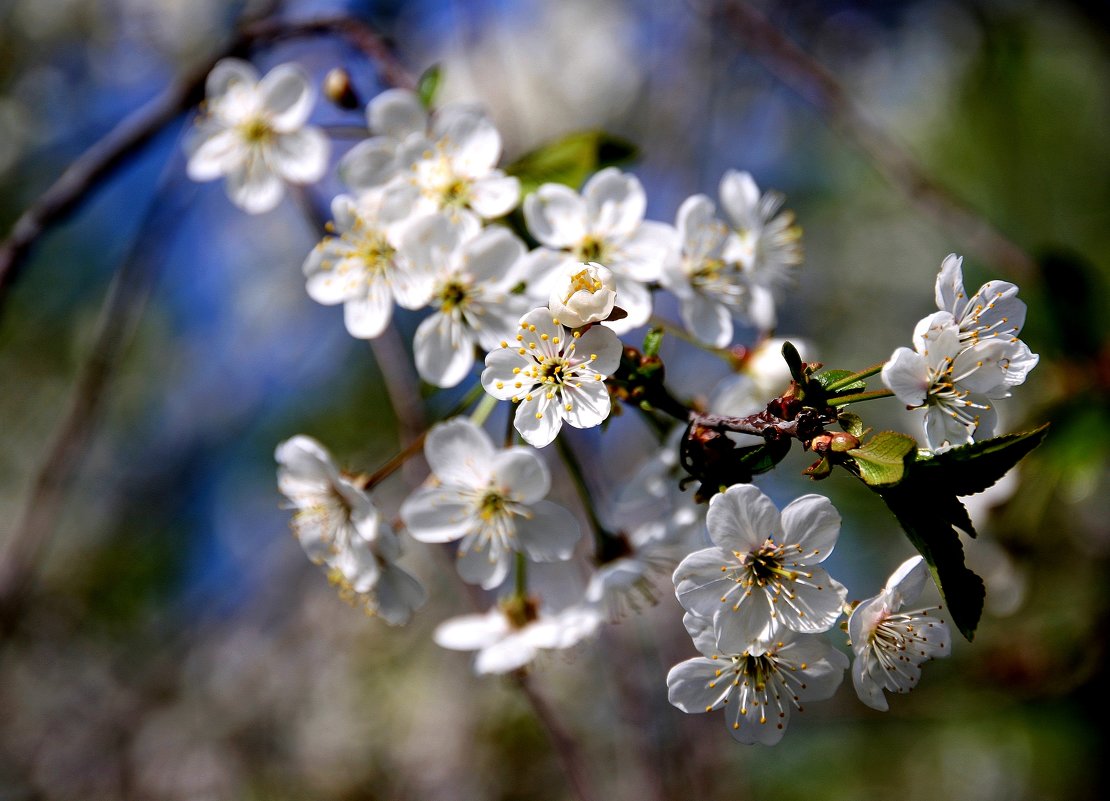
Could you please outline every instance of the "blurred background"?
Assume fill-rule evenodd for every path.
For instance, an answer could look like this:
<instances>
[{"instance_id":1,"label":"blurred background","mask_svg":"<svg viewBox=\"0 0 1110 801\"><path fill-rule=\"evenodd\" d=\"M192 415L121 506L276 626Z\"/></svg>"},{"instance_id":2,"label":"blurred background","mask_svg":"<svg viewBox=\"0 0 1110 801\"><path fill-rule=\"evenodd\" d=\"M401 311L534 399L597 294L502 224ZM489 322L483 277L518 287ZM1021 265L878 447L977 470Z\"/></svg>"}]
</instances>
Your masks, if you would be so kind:
<instances>
[{"instance_id":1,"label":"blurred background","mask_svg":"<svg viewBox=\"0 0 1110 801\"><path fill-rule=\"evenodd\" d=\"M654 607L606 628L595 642L541 660L531 681L581 748L598 798L1094 799L1104 727L1094 708L1106 685L1110 537L1108 312L1110 119L1107 17L1099 5L1028 0L728 3L657 0L286 2L276 6L220 0L0 0L0 228L3 232L70 164L127 116L225 51L243 14L294 20L348 14L378 29L409 74L442 65L441 99L484 102L505 137L506 163L564 133L599 128L635 143L651 219L671 222L685 196L715 190L726 168L749 169L762 187L783 190L804 231L803 278L782 305L779 334L809 341L813 360L856 370L886 358L933 308L933 280L946 253L962 253L969 288L995 277L1017 282L1031 312L1023 337L1042 361L1004 409L1003 431L1053 422L1048 441L993 491L968 499L980 532L967 557L988 583L987 609L974 644L956 641L952 658L928 665L921 687L882 715L859 704L847 683L831 701L810 705L773 750L732 743L718 715L685 716L666 702L665 672L695 654L665 581ZM270 214L249 218L229 203L220 184L190 185L180 148L191 114L179 112L133 149L31 247L0 307L0 538L9 555L19 531L37 531L3 615L0 648L0 799L563 799L573 797L544 730L512 681L472 675L469 655L438 649L429 635L442 619L474 609L442 553L410 543L406 559L433 597L408 628L391 629L343 604L291 536L274 481L273 446L298 432L319 437L348 468L371 471L398 450L399 438L443 414L462 392L428 393L395 416L388 392L417 392L402 370L419 313L400 314L395 334L372 347L347 335L339 312L308 299L299 266L319 235L293 196ZM828 566L857 599L872 595L912 548L877 498L839 474L816 488L798 474L811 459L797 451L759 484L782 504L805 491L827 492L844 515L844 535ZM363 102L385 87L385 72L347 39L328 33L260 43L244 53L262 70L296 60L318 81L332 66L345 65ZM627 414L604 434L571 432L601 504L652 449L646 430ZM662 350L676 394L707 397L728 368L668 337ZM921 419L883 401L859 409L869 424L918 432ZM389 515L423 472L415 463L376 495ZM362 115L320 102L312 121L341 128L364 124ZM332 173L314 192L325 201L342 189ZM354 141L336 138L333 160Z\"/></svg>"}]
</instances>

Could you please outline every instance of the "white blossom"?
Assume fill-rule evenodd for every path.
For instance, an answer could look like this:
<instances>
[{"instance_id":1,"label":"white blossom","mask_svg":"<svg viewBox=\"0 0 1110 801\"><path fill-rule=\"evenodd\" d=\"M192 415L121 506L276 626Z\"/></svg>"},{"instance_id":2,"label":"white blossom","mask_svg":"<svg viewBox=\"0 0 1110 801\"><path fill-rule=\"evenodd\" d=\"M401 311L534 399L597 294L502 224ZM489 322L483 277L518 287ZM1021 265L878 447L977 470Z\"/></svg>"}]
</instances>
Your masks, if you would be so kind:
<instances>
[{"instance_id":1,"label":"white blossom","mask_svg":"<svg viewBox=\"0 0 1110 801\"><path fill-rule=\"evenodd\" d=\"M284 182L303 184L319 180L326 170L330 145L320 129L305 125L314 103L314 92L307 78L299 68L291 64L280 65L261 78L252 65L237 59L224 59L217 63L207 78L204 110L188 143L188 175L195 181L209 181L225 176L227 193L235 204L249 213L262 213L275 207L284 195Z\"/></svg>"},{"instance_id":2,"label":"white blossom","mask_svg":"<svg viewBox=\"0 0 1110 801\"><path fill-rule=\"evenodd\" d=\"M543 499L551 486L547 467L532 449L519 446L497 451L485 431L467 419L457 418L433 427L426 437L425 455L436 482L415 492L403 503L400 513L405 526L416 540L432 543L460 540L456 562L462 579L489 589L500 584L508 573L513 553L520 551L534 561L545 562L569 559L581 533L577 520L567 509Z\"/></svg>"},{"instance_id":3,"label":"white blossom","mask_svg":"<svg viewBox=\"0 0 1110 801\"><path fill-rule=\"evenodd\" d=\"M802 702L831 698L839 686L848 663L847 657L820 637L785 630L765 645L753 646L728 634L717 638L709 620L687 613L683 620L703 657L690 659L673 667L667 675L668 697L673 705L687 713L700 713L723 709L730 734L740 743L774 745L780 741L794 709L803 711Z\"/></svg>"},{"instance_id":4,"label":"white blossom","mask_svg":"<svg viewBox=\"0 0 1110 801\"><path fill-rule=\"evenodd\" d=\"M324 238L309 255L303 265L309 297L324 305L344 304L344 323L351 336L366 339L377 337L391 321L394 301L405 308L418 309L430 301L433 287L430 272L413 270L400 250L400 223L408 217L408 206L387 203L383 192L365 193L359 200L347 195L339 195L332 201L332 235Z\"/></svg>"},{"instance_id":5,"label":"white blossom","mask_svg":"<svg viewBox=\"0 0 1110 801\"><path fill-rule=\"evenodd\" d=\"M881 375L884 384L910 408L926 408L924 426L926 442L931 450L938 451L993 435L998 417L992 401L1010 396L1010 388L1018 377L1024 380L1024 372L1013 364L1012 359L1021 357L1021 350L1011 341L995 337L984 338L967 345L961 342L959 325L950 312L936 312L918 323L914 332L915 351L904 347L896 350L884 366Z\"/></svg>"},{"instance_id":6,"label":"white blossom","mask_svg":"<svg viewBox=\"0 0 1110 801\"><path fill-rule=\"evenodd\" d=\"M762 287L773 288L790 282L797 267L802 263L801 230L794 223L794 214L789 211L779 212L784 201L784 195L774 191L761 194L752 176L746 172L730 170L722 178L719 189L721 205L736 236L724 253L726 261L739 261L749 271L755 284Z\"/></svg>"},{"instance_id":7,"label":"white blossom","mask_svg":"<svg viewBox=\"0 0 1110 801\"><path fill-rule=\"evenodd\" d=\"M581 263L569 261L563 264L550 293L548 307L561 324L571 328L580 328L590 323L603 321L612 312L616 299L615 282L612 272L602 265L595 263Z\"/></svg>"},{"instance_id":8,"label":"white blossom","mask_svg":"<svg viewBox=\"0 0 1110 801\"><path fill-rule=\"evenodd\" d=\"M506 228L497 226L480 230L471 218L453 218L443 214L433 214L411 222L401 235L401 249L414 273L425 276L421 281L428 281L430 300L436 310L418 326L414 340L415 363L421 378L439 387L455 387L470 371L474 362L476 344L489 351L513 334L518 319L532 304L526 297L511 292L518 279L515 269L525 249L523 243Z\"/></svg>"},{"instance_id":9,"label":"white blossom","mask_svg":"<svg viewBox=\"0 0 1110 801\"><path fill-rule=\"evenodd\" d=\"M725 347L732 341L734 316L764 331L772 329L775 322L774 300L770 288L754 281L754 266L752 260L740 261L738 255L745 249L740 237L717 218L714 203L705 195L695 195L684 202L678 212L676 223L680 248L671 251L660 276L661 283L679 298L681 316L686 327L700 342L717 347Z\"/></svg>"},{"instance_id":10,"label":"white blossom","mask_svg":"<svg viewBox=\"0 0 1110 801\"><path fill-rule=\"evenodd\" d=\"M274 454L278 465L278 486L295 510L292 525L294 533L311 560L327 570L329 580L336 585L342 598L395 626L407 622L413 611L425 602L426 592L416 579L396 564L402 550L397 536L385 522L365 491L352 480L339 472L330 455L316 440L300 435L278 445Z\"/></svg>"},{"instance_id":11,"label":"white blossom","mask_svg":"<svg viewBox=\"0 0 1110 801\"><path fill-rule=\"evenodd\" d=\"M783 628L803 633L822 632L832 627L840 615L847 590L818 565L832 552L839 534L840 516L827 498L810 494L794 500L780 512L769 498L751 484L736 484L711 499L706 522L714 546L691 553L676 569L673 577L677 598L686 611L712 620L718 636L735 643L765 642L778 637Z\"/></svg>"},{"instance_id":12,"label":"white blossom","mask_svg":"<svg viewBox=\"0 0 1110 801\"><path fill-rule=\"evenodd\" d=\"M367 108L368 125L374 136L353 147L340 162L340 176L356 193L388 187L390 191L409 193L415 198L414 214L440 211L473 213L484 219L501 217L517 205L520 192L519 181L496 168L502 150L501 135L483 111L472 106L457 104L447 105L429 116L414 91L392 88L374 98Z\"/></svg>"},{"instance_id":13,"label":"white blossom","mask_svg":"<svg viewBox=\"0 0 1110 801\"><path fill-rule=\"evenodd\" d=\"M855 656L852 672L854 686L861 701L874 709L886 711L889 705L883 691L907 693L918 683L923 663L933 658L948 656L951 647L949 627L943 620L927 613L937 611L940 606L903 613L902 608L919 597L928 579L928 569L922 557L914 556L905 562L891 575L882 592L858 605L849 619L848 630Z\"/></svg>"},{"instance_id":14,"label":"white blossom","mask_svg":"<svg viewBox=\"0 0 1110 801\"><path fill-rule=\"evenodd\" d=\"M562 184L546 183L524 200L524 213L529 230L542 245L538 263L560 251L569 252L576 261L600 263L614 274L619 307L627 312L627 318L605 324L618 333L624 333L647 322L652 312L652 299L647 284L659 280L667 254L676 246L676 235L672 226L644 220L646 195L639 179L614 168L605 168L589 179L579 194ZM539 298L547 298L559 273L553 270L547 275L533 275L528 290Z\"/></svg>"},{"instance_id":15,"label":"white blossom","mask_svg":"<svg viewBox=\"0 0 1110 801\"><path fill-rule=\"evenodd\" d=\"M622 349L621 343L612 331L595 324L584 333L566 328L546 307L532 311L520 319L520 332L487 354L481 380L487 392L497 398L519 403L513 423L521 436L534 447L544 447L556 437L564 421L577 428L589 428L600 424L610 414L611 402L604 380L618 368Z\"/></svg>"}]
</instances>

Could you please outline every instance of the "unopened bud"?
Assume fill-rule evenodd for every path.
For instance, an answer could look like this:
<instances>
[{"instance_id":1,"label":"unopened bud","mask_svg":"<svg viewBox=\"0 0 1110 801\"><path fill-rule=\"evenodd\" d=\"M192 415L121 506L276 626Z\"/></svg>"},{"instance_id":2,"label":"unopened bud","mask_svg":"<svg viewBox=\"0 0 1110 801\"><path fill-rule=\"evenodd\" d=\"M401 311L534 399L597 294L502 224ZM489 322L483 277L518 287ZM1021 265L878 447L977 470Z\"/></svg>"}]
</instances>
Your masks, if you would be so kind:
<instances>
[{"instance_id":1,"label":"unopened bud","mask_svg":"<svg viewBox=\"0 0 1110 801\"><path fill-rule=\"evenodd\" d=\"M553 315L565 326L577 328L606 319L614 309L616 289L614 276L605 266L594 262L584 263L569 261L562 265L560 273L550 294L549 305Z\"/></svg>"},{"instance_id":2,"label":"unopened bud","mask_svg":"<svg viewBox=\"0 0 1110 801\"><path fill-rule=\"evenodd\" d=\"M829 447L833 452L842 453L852 450L860 446L860 440L851 434L846 432L836 432L831 435L831 442Z\"/></svg>"},{"instance_id":3,"label":"unopened bud","mask_svg":"<svg viewBox=\"0 0 1110 801\"><path fill-rule=\"evenodd\" d=\"M349 73L344 68L336 67L329 71L324 78L323 91L328 100L342 108L353 110L359 107L360 103L352 85Z\"/></svg>"},{"instance_id":4,"label":"unopened bud","mask_svg":"<svg viewBox=\"0 0 1110 801\"><path fill-rule=\"evenodd\" d=\"M815 480L820 480L826 478L831 474L832 468L831 462L827 458L823 458L804 470L803 474Z\"/></svg>"}]
</instances>

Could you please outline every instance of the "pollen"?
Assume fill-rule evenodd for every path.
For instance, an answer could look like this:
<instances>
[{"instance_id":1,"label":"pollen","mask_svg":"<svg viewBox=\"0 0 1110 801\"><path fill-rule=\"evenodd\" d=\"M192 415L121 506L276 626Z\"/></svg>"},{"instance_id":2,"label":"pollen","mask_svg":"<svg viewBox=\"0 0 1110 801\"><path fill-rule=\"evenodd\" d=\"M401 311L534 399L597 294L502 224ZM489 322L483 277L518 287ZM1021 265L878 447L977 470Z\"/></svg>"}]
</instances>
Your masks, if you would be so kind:
<instances>
[{"instance_id":1,"label":"pollen","mask_svg":"<svg viewBox=\"0 0 1110 801\"><path fill-rule=\"evenodd\" d=\"M499 390L504 388L504 383L500 381L496 382L496 386Z\"/></svg>"},{"instance_id":2,"label":"pollen","mask_svg":"<svg viewBox=\"0 0 1110 801\"><path fill-rule=\"evenodd\" d=\"M534 415L537 420L542 419L543 416L542 413L538 412Z\"/></svg>"}]
</instances>

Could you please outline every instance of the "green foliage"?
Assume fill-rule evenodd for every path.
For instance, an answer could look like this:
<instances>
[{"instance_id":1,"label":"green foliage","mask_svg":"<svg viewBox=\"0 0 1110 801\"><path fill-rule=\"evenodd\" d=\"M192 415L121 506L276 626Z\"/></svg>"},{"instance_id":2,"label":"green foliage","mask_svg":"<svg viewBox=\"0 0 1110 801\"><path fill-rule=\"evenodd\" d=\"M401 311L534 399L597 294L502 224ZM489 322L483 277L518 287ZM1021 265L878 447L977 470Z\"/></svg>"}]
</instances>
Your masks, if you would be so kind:
<instances>
[{"instance_id":1,"label":"green foliage","mask_svg":"<svg viewBox=\"0 0 1110 801\"><path fill-rule=\"evenodd\" d=\"M916 452L917 443L911 436L897 432L885 431L877 434L861 447L846 451L855 461L861 479L871 487L893 486L903 480L905 472L905 465L907 458Z\"/></svg>"},{"instance_id":2,"label":"green foliage","mask_svg":"<svg viewBox=\"0 0 1110 801\"><path fill-rule=\"evenodd\" d=\"M841 411L838 416L838 423L844 431L857 437L862 437L865 432L865 426L861 417L853 412Z\"/></svg>"},{"instance_id":3,"label":"green foliage","mask_svg":"<svg viewBox=\"0 0 1110 801\"><path fill-rule=\"evenodd\" d=\"M811 377L827 390L838 382L854 374L852 371L840 369L828 369ZM866 388L866 381L861 379L842 386L835 387L835 392L852 392L861 391Z\"/></svg>"},{"instance_id":4,"label":"green foliage","mask_svg":"<svg viewBox=\"0 0 1110 801\"><path fill-rule=\"evenodd\" d=\"M644 336L642 352L645 357L657 357L664 335L664 329L660 328L651 328Z\"/></svg>"},{"instance_id":5,"label":"green foliage","mask_svg":"<svg viewBox=\"0 0 1110 801\"><path fill-rule=\"evenodd\" d=\"M522 156L506 168L506 172L520 179L523 196L531 193L544 183L560 183L578 189L591 174L605 167L625 163L635 158L638 152L636 146L627 141L598 130L592 130L573 133L545 145Z\"/></svg>"},{"instance_id":6,"label":"green foliage","mask_svg":"<svg viewBox=\"0 0 1110 801\"><path fill-rule=\"evenodd\" d=\"M957 628L970 641L973 637L982 611L985 594L982 580L966 567L957 528L974 537L974 527L959 497L979 492L992 485L1045 438L1048 426L1044 425L1032 431L1006 435L952 449L945 452L912 459L916 443L907 435L886 432L876 435L863 447L849 452L856 469L849 468L879 494L928 564ZM893 483L887 480L899 472L903 475Z\"/></svg>"},{"instance_id":7,"label":"green foliage","mask_svg":"<svg viewBox=\"0 0 1110 801\"><path fill-rule=\"evenodd\" d=\"M425 108L430 110L433 106L435 98L441 85L442 71L441 65L437 64L433 64L421 74L417 82L416 92L422 104Z\"/></svg>"}]
</instances>

